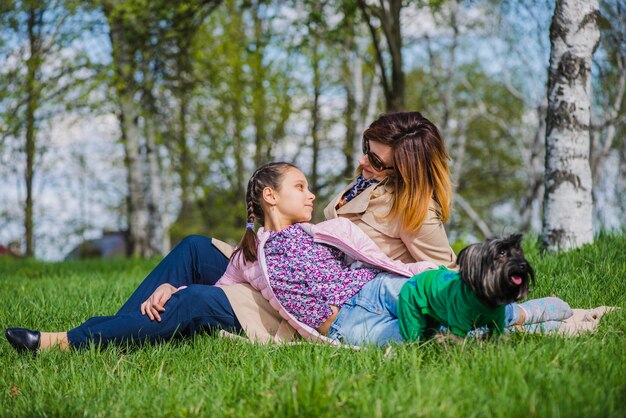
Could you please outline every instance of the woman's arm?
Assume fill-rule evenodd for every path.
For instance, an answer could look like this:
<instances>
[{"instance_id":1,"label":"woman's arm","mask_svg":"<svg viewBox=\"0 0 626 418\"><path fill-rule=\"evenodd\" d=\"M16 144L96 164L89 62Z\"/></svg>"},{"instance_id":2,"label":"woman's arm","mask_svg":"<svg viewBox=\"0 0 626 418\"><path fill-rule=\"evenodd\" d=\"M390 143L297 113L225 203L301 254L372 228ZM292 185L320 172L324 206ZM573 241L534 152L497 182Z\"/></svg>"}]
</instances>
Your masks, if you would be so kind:
<instances>
[{"instance_id":1,"label":"woman's arm","mask_svg":"<svg viewBox=\"0 0 626 418\"><path fill-rule=\"evenodd\" d=\"M450 269L456 270L456 256L449 243L447 235L444 227L440 220L436 217L436 213L431 209L429 212L429 216L417 232L400 231L400 238L407 248L412 257L416 260L429 260L438 265L443 265Z\"/></svg>"}]
</instances>

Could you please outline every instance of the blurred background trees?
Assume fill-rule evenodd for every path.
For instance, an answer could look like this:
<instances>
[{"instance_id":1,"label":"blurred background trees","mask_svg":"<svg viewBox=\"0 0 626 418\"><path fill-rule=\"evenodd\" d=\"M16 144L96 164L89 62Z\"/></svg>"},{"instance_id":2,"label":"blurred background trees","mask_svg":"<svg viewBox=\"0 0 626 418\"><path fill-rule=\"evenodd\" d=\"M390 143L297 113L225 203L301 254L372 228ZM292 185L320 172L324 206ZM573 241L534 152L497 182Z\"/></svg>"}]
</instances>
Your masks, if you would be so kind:
<instances>
[{"instance_id":1,"label":"blurred background trees","mask_svg":"<svg viewBox=\"0 0 626 418\"><path fill-rule=\"evenodd\" d=\"M553 1L359 0L212 0L154 0L26 1L10 0L0 5L0 87L0 243L19 242L25 254L57 259L83 240L97 237L104 230L122 231L129 239L128 255L147 257L162 254L185 235L198 232L236 243L245 226L244 193L247 179L256 166L275 159L292 161L305 171L317 196L316 219L327 200L353 175L363 130L382 112L393 110L419 110L439 126L449 148L455 192L453 216L446 226L451 240L467 241L514 231L541 231L543 196L550 24L555 5ZM601 0L598 24L602 38L593 57L590 164L593 179L594 227L624 229L626 221L626 157L624 91L626 32L624 5L618 0Z\"/></svg>"}]
</instances>

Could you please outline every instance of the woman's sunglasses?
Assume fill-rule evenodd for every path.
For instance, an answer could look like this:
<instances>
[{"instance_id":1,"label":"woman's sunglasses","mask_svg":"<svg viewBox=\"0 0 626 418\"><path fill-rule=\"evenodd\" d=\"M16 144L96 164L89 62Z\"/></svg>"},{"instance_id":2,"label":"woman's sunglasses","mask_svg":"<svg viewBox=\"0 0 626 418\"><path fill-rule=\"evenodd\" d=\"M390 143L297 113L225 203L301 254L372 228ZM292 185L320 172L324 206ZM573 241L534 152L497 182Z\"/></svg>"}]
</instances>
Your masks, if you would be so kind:
<instances>
[{"instance_id":1,"label":"woman's sunglasses","mask_svg":"<svg viewBox=\"0 0 626 418\"><path fill-rule=\"evenodd\" d=\"M363 154L367 156L370 162L370 165L377 171L389 170L395 168L392 166L385 166L378 156L370 151L369 146L369 141L364 139L363 138L362 144L362 148Z\"/></svg>"}]
</instances>

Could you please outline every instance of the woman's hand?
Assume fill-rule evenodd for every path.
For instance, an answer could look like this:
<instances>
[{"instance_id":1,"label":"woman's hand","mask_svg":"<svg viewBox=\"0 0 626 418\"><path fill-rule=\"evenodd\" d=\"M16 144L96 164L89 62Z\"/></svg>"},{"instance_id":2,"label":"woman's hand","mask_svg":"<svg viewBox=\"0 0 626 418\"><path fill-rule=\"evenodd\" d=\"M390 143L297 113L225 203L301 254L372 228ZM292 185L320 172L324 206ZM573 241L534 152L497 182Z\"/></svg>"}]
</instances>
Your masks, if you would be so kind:
<instances>
[{"instance_id":1,"label":"woman's hand","mask_svg":"<svg viewBox=\"0 0 626 418\"><path fill-rule=\"evenodd\" d=\"M179 290L168 283L166 283L159 286L153 293L141 306L141 311L142 315L147 315L152 320L156 319L159 323L161 320L160 312L164 312L166 303L171 297L175 293Z\"/></svg>"}]
</instances>

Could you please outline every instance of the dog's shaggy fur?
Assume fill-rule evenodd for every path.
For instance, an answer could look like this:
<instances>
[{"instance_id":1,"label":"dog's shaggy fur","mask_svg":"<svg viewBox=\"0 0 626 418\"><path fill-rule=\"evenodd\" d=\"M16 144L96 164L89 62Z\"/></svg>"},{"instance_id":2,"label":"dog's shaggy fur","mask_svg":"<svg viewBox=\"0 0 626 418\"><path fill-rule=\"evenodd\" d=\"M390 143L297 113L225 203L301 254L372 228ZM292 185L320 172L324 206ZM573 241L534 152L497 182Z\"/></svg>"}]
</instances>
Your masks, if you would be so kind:
<instances>
[{"instance_id":1,"label":"dog's shaggy fur","mask_svg":"<svg viewBox=\"0 0 626 418\"><path fill-rule=\"evenodd\" d=\"M457 261L461 278L472 290L481 302L490 307L495 308L525 298L528 294L530 280L534 285L535 274L529 262L525 259L521 244L522 235L515 234L505 238L491 238L479 243L468 246L459 253Z\"/></svg>"}]
</instances>

